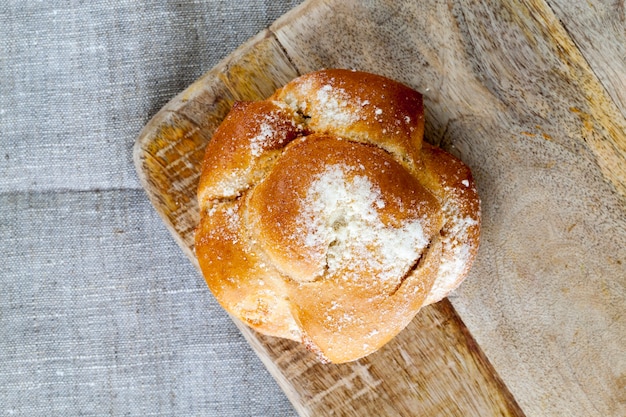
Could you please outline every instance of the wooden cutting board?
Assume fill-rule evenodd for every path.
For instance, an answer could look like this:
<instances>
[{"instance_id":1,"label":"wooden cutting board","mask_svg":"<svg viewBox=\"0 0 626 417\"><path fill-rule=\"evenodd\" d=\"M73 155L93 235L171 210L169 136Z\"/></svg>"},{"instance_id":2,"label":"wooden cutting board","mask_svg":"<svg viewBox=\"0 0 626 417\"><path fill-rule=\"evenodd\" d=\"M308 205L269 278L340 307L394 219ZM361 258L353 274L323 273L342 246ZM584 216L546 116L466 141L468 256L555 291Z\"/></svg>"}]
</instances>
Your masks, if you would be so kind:
<instances>
[{"instance_id":1,"label":"wooden cutting board","mask_svg":"<svg viewBox=\"0 0 626 417\"><path fill-rule=\"evenodd\" d=\"M376 416L626 416L626 34L623 2L543 0L470 2L465 0L386 1L312 0L295 9L241 47L165 106L147 125L135 143L135 164L150 199L189 258L197 265L193 250L193 233L199 218L195 193L204 147L234 101L262 99L297 75L325 67L345 67L378 73L408 84L424 94L427 111L426 138L460 156L473 170L482 200L483 216L482 247L470 276L451 298L423 309L410 326L382 350L352 364L323 366L297 343L261 336L234 320L301 415Z\"/></svg>"}]
</instances>

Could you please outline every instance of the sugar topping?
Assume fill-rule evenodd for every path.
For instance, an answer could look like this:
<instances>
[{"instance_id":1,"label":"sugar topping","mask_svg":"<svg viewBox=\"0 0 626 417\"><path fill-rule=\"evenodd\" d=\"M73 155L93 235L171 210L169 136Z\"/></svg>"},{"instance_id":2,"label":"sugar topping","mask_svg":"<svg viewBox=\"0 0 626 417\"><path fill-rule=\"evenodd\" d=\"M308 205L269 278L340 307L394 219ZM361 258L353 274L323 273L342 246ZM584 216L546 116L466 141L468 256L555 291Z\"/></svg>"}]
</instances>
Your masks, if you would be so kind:
<instances>
[{"instance_id":1,"label":"sugar topping","mask_svg":"<svg viewBox=\"0 0 626 417\"><path fill-rule=\"evenodd\" d=\"M340 272L345 279L356 278L365 271L375 274L378 279L385 281L399 279L404 275L418 258L428 243L420 221L416 219L405 222L401 228L394 228L383 224L377 210L384 207L385 203L381 196L381 190L366 177L353 172L356 168L341 164L329 165L312 183L301 206L303 209L297 221L303 244L308 247L326 249L326 264L321 266L319 274L325 271L329 274Z\"/></svg>"},{"instance_id":2,"label":"sugar topping","mask_svg":"<svg viewBox=\"0 0 626 417\"><path fill-rule=\"evenodd\" d=\"M227 220L227 225L230 231L236 232L238 228L240 223L240 218L237 205L232 205L227 207L224 211L225 216Z\"/></svg>"},{"instance_id":3,"label":"sugar topping","mask_svg":"<svg viewBox=\"0 0 626 417\"><path fill-rule=\"evenodd\" d=\"M318 90L316 95L321 113L321 117L325 119L325 123L332 125L347 125L357 121L361 118L358 113L359 109L354 109L349 106L349 98L346 92L341 88L331 86L327 84L322 87Z\"/></svg>"},{"instance_id":4,"label":"sugar topping","mask_svg":"<svg viewBox=\"0 0 626 417\"><path fill-rule=\"evenodd\" d=\"M241 195L242 191L246 189L249 186L247 178L248 173L248 169L233 169L225 174L219 180L213 187L216 194L223 198L232 198Z\"/></svg>"},{"instance_id":5,"label":"sugar topping","mask_svg":"<svg viewBox=\"0 0 626 417\"><path fill-rule=\"evenodd\" d=\"M429 294L427 302L433 301L437 301L446 295L450 290L450 285L455 283L468 266L471 256L471 247L468 241L470 228L477 226L479 224L478 220L469 216L463 216L459 209L459 200L454 197L454 190L446 186L446 192L450 197L446 199L442 207L446 220L444 227L447 239L442 240L443 248L443 253L450 254L447 261L442 262L439 269L437 277Z\"/></svg>"},{"instance_id":6,"label":"sugar topping","mask_svg":"<svg viewBox=\"0 0 626 417\"><path fill-rule=\"evenodd\" d=\"M267 149L276 144L281 145L285 143L287 139L287 133L284 129L276 128L276 126L280 119L280 115L275 112L271 112L262 116L262 120L259 121L259 133L249 139L250 147L250 152L253 157L258 157ZM295 123L292 119L291 123L295 126Z\"/></svg>"},{"instance_id":7,"label":"sugar topping","mask_svg":"<svg viewBox=\"0 0 626 417\"><path fill-rule=\"evenodd\" d=\"M265 122L260 125L260 130L259 134L250 139L250 151L252 156L257 157L261 155L267 144L269 140L271 140L276 133L270 124Z\"/></svg>"}]
</instances>

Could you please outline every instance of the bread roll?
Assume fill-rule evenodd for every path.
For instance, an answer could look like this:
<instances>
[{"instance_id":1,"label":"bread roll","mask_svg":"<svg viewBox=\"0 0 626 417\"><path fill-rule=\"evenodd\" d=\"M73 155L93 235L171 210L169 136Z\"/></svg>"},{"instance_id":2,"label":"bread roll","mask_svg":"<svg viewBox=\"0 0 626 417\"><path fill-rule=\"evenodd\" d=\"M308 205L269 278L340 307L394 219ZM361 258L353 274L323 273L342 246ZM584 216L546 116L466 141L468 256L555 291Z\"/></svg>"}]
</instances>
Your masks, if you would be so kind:
<instances>
[{"instance_id":1,"label":"bread roll","mask_svg":"<svg viewBox=\"0 0 626 417\"><path fill-rule=\"evenodd\" d=\"M378 75L332 68L308 74L291 81L265 101L236 103L207 146L198 191L201 220L196 232L195 249L205 280L216 298L227 311L261 333L302 342L326 362L341 363L355 360L377 351L407 325L422 306L441 300L464 279L476 254L479 240L480 206L471 171L455 157L423 142L424 118L422 95L406 86Z\"/></svg>"}]
</instances>

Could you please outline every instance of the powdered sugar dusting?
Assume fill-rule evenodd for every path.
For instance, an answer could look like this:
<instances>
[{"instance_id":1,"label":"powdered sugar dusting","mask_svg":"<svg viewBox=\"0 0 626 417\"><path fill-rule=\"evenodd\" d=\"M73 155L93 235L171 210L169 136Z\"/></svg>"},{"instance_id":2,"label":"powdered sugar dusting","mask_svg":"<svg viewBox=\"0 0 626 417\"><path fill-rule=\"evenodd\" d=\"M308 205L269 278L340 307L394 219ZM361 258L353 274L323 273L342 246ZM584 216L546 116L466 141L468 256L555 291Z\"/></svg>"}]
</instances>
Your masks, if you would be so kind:
<instances>
[{"instance_id":1,"label":"powdered sugar dusting","mask_svg":"<svg viewBox=\"0 0 626 417\"><path fill-rule=\"evenodd\" d=\"M240 169L233 169L225 175L213 187L216 194L224 198L232 198L241 195L241 192L249 186L247 179L248 170Z\"/></svg>"},{"instance_id":2,"label":"powdered sugar dusting","mask_svg":"<svg viewBox=\"0 0 626 417\"><path fill-rule=\"evenodd\" d=\"M374 272L381 281L400 279L418 258L428 242L419 220L408 221L400 228L384 226L376 210L384 207L380 189L371 183L365 175L347 175L356 168L340 164L328 166L311 184L305 200L301 205L304 209L297 222L302 233L303 244L309 247L326 248L326 264L319 270L320 275L325 270L330 274L341 271L345 279L356 278L365 271Z\"/></svg>"},{"instance_id":3,"label":"powdered sugar dusting","mask_svg":"<svg viewBox=\"0 0 626 417\"><path fill-rule=\"evenodd\" d=\"M327 124L331 125L336 124L345 126L355 122L360 119L358 112L361 109L352 109L349 105L349 98L345 90L326 84L317 91L316 97L319 103L319 108L321 113L320 117L324 119Z\"/></svg>"},{"instance_id":4,"label":"powdered sugar dusting","mask_svg":"<svg viewBox=\"0 0 626 417\"><path fill-rule=\"evenodd\" d=\"M459 209L460 202L454 197L446 199L442 208L446 219L446 223L444 227L447 238L442 240L443 252L448 260L441 263L437 277L430 292L426 303L435 302L446 296L448 292L452 290L454 285L465 271L471 258L471 247L469 243L469 230L479 224L478 220L468 216L463 216ZM454 191L447 187L447 194L453 197Z\"/></svg>"},{"instance_id":5,"label":"powdered sugar dusting","mask_svg":"<svg viewBox=\"0 0 626 417\"><path fill-rule=\"evenodd\" d=\"M276 124L278 123L280 116L274 112L262 116L264 119L259 121L259 133L249 139L250 153L253 157L258 157L266 150L274 145L281 145L285 143L287 139L287 132L283 129L276 128ZM292 119L292 123L295 127L295 123Z\"/></svg>"},{"instance_id":6,"label":"powdered sugar dusting","mask_svg":"<svg viewBox=\"0 0 626 417\"><path fill-rule=\"evenodd\" d=\"M240 219L238 210L238 206L233 205L226 208L224 212L227 220L227 225L230 231L235 231L238 229L240 223Z\"/></svg>"},{"instance_id":7,"label":"powdered sugar dusting","mask_svg":"<svg viewBox=\"0 0 626 417\"><path fill-rule=\"evenodd\" d=\"M266 145L271 138L276 134L275 130L267 123L262 123L260 126L260 133L252 138L251 137L250 144L250 151L252 156L256 157L260 156L263 151L266 147Z\"/></svg>"}]
</instances>

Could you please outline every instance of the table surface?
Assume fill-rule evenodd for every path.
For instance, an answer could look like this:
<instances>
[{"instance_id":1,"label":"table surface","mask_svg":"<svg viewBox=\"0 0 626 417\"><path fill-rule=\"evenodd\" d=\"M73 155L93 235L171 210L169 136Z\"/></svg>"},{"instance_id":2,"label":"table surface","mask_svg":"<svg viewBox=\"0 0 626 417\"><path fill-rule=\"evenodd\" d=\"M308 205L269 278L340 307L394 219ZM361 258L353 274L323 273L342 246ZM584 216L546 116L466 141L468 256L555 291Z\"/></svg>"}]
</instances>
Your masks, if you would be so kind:
<instances>
[{"instance_id":1,"label":"table surface","mask_svg":"<svg viewBox=\"0 0 626 417\"><path fill-rule=\"evenodd\" d=\"M235 49L302 1L225 0L45 2L0 1L0 254L4 258L0 265L0 415L256 416L295 415L295 411L234 324L213 299L202 278L169 233L141 187L133 165L133 145L143 126L171 99ZM626 122L624 10L622 2L583 0L418 2L314 0L271 27L280 51L300 74L322 66L358 67L391 74L426 91L428 131L462 151L482 187L484 223L482 253L472 272L483 279L468 280L451 300L463 323L527 415L594 414L613 415L624 406L623 320L626 223L623 211L626 192ZM534 243L536 225L541 225L542 244ZM399 48L372 48L377 42ZM475 109L483 109L487 118L476 117ZM450 46L464 44L458 55Z\"/></svg>"},{"instance_id":2,"label":"table surface","mask_svg":"<svg viewBox=\"0 0 626 417\"><path fill-rule=\"evenodd\" d=\"M301 1L154 1L26 2L10 0L0 3L0 253L4 258L0 265L0 415L41 416L68 415L292 416L297 413L231 321L207 290L204 281L174 241L146 197L138 181L132 161L132 147L141 128L170 99L240 45Z\"/></svg>"}]
</instances>

